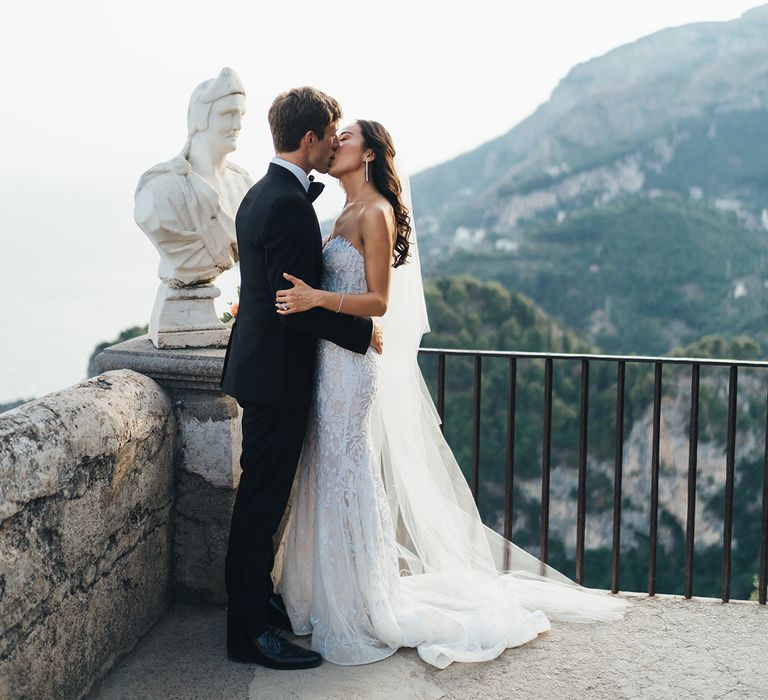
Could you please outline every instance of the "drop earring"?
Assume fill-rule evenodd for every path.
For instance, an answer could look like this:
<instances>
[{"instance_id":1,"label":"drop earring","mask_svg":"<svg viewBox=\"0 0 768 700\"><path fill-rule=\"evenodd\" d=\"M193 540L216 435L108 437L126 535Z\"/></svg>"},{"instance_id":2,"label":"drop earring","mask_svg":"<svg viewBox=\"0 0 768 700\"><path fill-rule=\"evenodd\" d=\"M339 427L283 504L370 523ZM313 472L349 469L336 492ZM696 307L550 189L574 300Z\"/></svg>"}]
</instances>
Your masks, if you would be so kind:
<instances>
[{"instance_id":1,"label":"drop earring","mask_svg":"<svg viewBox=\"0 0 768 700\"><path fill-rule=\"evenodd\" d=\"M367 183L369 180L369 173L368 166L368 162L366 159L365 164L365 182Z\"/></svg>"}]
</instances>

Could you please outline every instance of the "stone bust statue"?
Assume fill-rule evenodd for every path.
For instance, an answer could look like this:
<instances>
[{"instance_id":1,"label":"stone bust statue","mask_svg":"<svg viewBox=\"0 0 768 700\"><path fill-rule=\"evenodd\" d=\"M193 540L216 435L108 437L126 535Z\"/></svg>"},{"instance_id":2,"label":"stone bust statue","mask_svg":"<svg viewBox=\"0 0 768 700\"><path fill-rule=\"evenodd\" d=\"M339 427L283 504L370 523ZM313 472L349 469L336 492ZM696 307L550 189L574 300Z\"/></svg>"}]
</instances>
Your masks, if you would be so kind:
<instances>
[{"instance_id":1,"label":"stone bust statue","mask_svg":"<svg viewBox=\"0 0 768 700\"><path fill-rule=\"evenodd\" d=\"M224 67L217 78L204 81L192 92L187 113L188 137L184 148L176 157L153 166L141 176L135 194L134 220L151 240L160 255L159 276L161 281L149 325L150 338L157 347L201 347L226 345L228 330L217 318L212 301L221 293L212 283L219 274L232 267L238 258L234 218L244 196L253 183L245 170L227 160L228 154L235 150L245 108L245 89L232 69Z\"/></svg>"}]
</instances>

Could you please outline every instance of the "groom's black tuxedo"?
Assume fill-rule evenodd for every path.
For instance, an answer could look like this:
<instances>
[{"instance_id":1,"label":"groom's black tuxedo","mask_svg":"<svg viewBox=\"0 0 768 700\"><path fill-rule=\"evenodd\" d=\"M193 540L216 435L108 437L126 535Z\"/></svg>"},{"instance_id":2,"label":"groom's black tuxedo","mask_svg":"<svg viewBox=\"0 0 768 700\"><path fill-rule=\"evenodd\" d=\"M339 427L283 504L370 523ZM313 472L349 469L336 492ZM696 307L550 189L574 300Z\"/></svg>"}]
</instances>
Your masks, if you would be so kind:
<instances>
[{"instance_id":1,"label":"groom's black tuxedo","mask_svg":"<svg viewBox=\"0 0 768 700\"><path fill-rule=\"evenodd\" d=\"M344 348L363 354L368 350L373 328L371 319L337 314L321 309L285 316L275 313L276 290L293 286L281 276L286 271L316 288L321 284L322 260L320 228L307 192L294 174L282 166L272 162L266 175L248 191L236 215L237 240L240 254L241 286L239 307L226 354L221 385L222 391L235 397L243 408L241 476L232 516L225 572L228 598L228 636L231 641L258 636L270 626L269 600L272 595L273 538L285 510L305 433L314 377L317 338L325 338Z\"/></svg>"},{"instance_id":2,"label":"groom's black tuxedo","mask_svg":"<svg viewBox=\"0 0 768 700\"><path fill-rule=\"evenodd\" d=\"M349 350L366 353L372 334L372 320L338 314L319 308L303 313L284 316L275 312L275 297L277 290L292 287L281 275L287 272L318 288L322 269L321 235L315 212L302 185L292 172L272 162L265 177L255 184L243 199L236 217L237 239L240 257L241 284L238 314L232 330L223 371L222 390L243 402L253 402L266 405L301 407L309 404L314 374L317 338L323 338Z\"/></svg>"}]
</instances>

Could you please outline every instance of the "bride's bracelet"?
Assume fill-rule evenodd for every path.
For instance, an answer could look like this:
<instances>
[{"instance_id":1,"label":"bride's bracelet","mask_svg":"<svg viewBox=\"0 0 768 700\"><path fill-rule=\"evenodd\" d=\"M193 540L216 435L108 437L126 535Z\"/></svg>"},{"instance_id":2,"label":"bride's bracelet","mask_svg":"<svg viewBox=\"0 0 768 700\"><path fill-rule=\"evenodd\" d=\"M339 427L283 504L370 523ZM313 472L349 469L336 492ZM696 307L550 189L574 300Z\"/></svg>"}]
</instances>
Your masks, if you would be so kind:
<instances>
[{"instance_id":1,"label":"bride's bracelet","mask_svg":"<svg viewBox=\"0 0 768 700\"><path fill-rule=\"evenodd\" d=\"M341 311L342 306L345 293L343 291L340 296L340 300L339 305L336 311L336 313L340 313Z\"/></svg>"}]
</instances>

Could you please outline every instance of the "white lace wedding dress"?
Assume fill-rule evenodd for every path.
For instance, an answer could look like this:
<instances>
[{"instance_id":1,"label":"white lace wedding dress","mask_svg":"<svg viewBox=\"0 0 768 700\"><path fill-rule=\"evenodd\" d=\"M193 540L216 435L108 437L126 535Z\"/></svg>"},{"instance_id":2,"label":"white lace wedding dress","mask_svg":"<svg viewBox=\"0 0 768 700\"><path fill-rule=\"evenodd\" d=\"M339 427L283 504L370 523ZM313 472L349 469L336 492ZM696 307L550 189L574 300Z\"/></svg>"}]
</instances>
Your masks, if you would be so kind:
<instances>
[{"instance_id":1,"label":"white lace wedding dress","mask_svg":"<svg viewBox=\"0 0 768 700\"><path fill-rule=\"evenodd\" d=\"M576 586L557 573L551 579L528 572L500 573L489 557L485 560L486 539L460 555L466 532L455 529L466 513L449 504L460 516L437 516L427 506L433 484L421 485L407 516L413 518L410 534L402 535L403 515L392 512L393 496L387 493L382 474L382 458L372 439L372 413L379 388L381 356L370 349L364 356L320 340L315 395L288 515L273 573L296 634L312 634L311 647L335 664L363 664L384 659L401 647L415 647L424 660L442 669L454 661L485 661L496 657L507 648L524 644L550 628L549 617L583 622L621 618L626 601ZM324 246L323 289L356 293L367 291L363 257L347 240L336 237ZM441 556L414 555L400 540L416 544L410 550L426 550L423 538L434 541L433 551L445 548ZM482 530L473 504L461 506L473 516L468 532ZM516 549L515 557L537 561ZM389 441L408 440L408 436L393 435ZM423 526L430 530L425 536L415 531ZM425 498L421 515L418 499Z\"/></svg>"}]
</instances>

